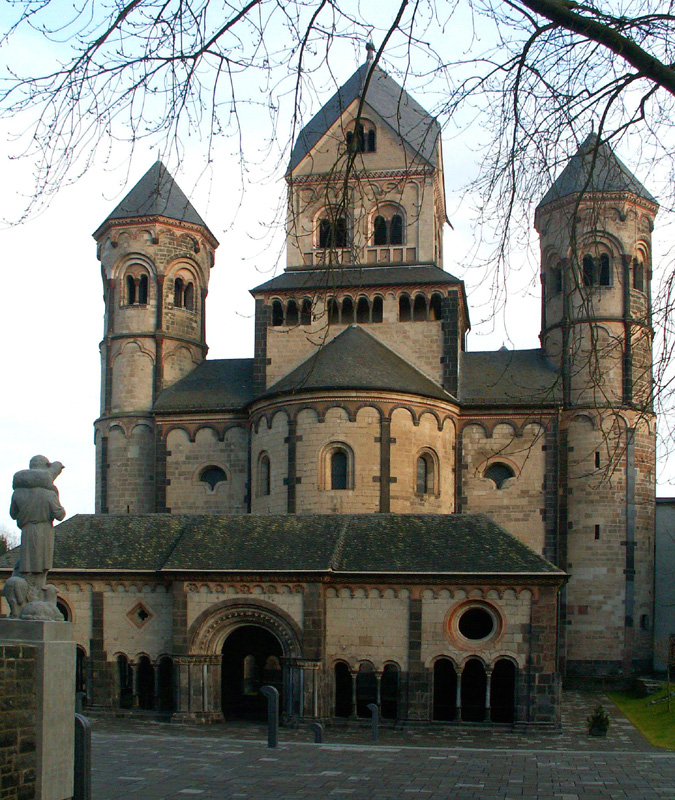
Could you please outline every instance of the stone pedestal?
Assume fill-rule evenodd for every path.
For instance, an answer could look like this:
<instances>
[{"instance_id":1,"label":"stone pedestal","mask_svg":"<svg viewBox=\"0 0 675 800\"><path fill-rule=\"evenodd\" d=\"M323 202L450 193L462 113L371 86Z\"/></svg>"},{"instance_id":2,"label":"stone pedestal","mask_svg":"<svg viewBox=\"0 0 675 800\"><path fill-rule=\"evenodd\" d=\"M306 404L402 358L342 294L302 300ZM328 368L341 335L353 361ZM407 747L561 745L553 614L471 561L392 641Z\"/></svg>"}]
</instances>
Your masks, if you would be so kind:
<instances>
[{"instance_id":1,"label":"stone pedestal","mask_svg":"<svg viewBox=\"0 0 675 800\"><path fill-rule=\"evenodd\" d=\"M73 795L75 683L75 645L73 641L71 622L29 621L1 618L0 623L0 652L5 652L5 661L0 668L7 667L7 654L34 664L33 697L24 699L19 695L15 695L15 704L25 707L8 709L13 713L19 712L26 725L31 722L35 732L35 797L45 800L69 800Z\"/></svg>"}]
</instances>

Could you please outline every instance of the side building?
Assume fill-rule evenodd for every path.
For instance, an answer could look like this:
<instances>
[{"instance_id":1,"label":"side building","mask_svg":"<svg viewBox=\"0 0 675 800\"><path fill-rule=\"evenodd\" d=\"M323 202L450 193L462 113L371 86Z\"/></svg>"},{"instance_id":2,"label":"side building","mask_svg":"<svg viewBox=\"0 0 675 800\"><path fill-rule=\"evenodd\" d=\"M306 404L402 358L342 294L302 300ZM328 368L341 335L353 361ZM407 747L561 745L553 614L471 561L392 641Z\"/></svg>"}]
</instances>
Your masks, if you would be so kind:
<instances>
[{"instance_id":1,"label":"side building","mask_svg":"<svg viewBox=\"0 0 675 800\"><path fill-rule=\"evenodd\" d=\"M534 217L541 244L542 317L540 349L470 353L465 346L470 320L464 283L444 269L443 228L446 221L443 159L439 124L385 72L368 62L358 69L299 134L288 169L287 269L254 289L255 341L251 359L206 360L205 301L217 240L161 163L155 164L95 233L105 290L101 415L96 423L97 514L76 516L59 526L54 577L78 635L82 681L94 703L161 708L198 721L261 713L260 684L279 685L288 718L358 717L375 701L386 719L557 722L561 676L622 678L649 667L653 650L654 418L651 403L651 233L658 204L605 143L590 135L544 197Z\"/></svg>"}]
</instances>

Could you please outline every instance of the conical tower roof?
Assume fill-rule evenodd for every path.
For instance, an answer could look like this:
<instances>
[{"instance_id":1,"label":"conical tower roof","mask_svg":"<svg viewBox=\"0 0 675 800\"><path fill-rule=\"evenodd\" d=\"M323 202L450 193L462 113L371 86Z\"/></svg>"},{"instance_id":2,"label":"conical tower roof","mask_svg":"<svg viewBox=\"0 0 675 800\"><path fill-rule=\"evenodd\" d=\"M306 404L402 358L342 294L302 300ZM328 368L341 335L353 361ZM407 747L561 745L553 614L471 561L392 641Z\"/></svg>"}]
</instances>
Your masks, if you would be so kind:
<instances>
[{"instance_id":1,"label":"conical tower roof","mask_svg":"<svg viewBox=\"0 0 675 800\"><path fill-rule=\"evenodd\" d=\"M98 229L94 236L108 223L118 220L129 220L140 217L157 216L204 228L213 237L208 227L162 162L158 160L145 174L116 207Z\"/></svg>"},{"instance_id":2,"label":"conical tower roof","mask_svg":"<svg viewBox=\"0 0 675 800\"><path fill-rule=\"evenodd\" d=\"M436 165L436 143L440 133L440 127L436 119L423 108L394 80L383 70L375 65L367 91L365 101L395 133L427 162ZM293 148L289 169L293 170L312 149L353 102L362 97L371 63L366 61L341 87L301 131Z\"/></svg>"},{"instance_id":3,"label":"conical tower roof","mask_svg":"<svg viewBox=\"0 0 675 800\"><path fill-rule=\"evenodd\" d=\"M599 142L597 134L591 132L540 202L538 208L570 195L581 192L629 192L658 205L655 199L642 184L621 161L606 142Z\"/></svg>"}]
</instances>

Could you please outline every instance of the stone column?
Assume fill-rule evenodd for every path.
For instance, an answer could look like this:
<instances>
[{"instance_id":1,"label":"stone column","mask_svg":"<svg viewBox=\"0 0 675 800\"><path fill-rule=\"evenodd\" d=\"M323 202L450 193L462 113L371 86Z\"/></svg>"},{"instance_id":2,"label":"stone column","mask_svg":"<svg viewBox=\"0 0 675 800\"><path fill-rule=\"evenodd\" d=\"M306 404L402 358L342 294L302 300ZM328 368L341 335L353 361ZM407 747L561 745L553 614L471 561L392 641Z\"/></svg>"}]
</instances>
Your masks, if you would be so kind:
<instances>
[{"instance_id":1,"label":"stone column","mask_svg":"<svg viewBox=\"0 0 675 800\"><path fill-rule=\"evenodd\" d=\"M74 726L75 694L75 647L72 634L72 624L65 622L7 619L0 620L0 652L5 654L0 667L1 672L12 654L22 656L33 663L32 702L26 702L25 708L3 711L3 722L7 722L4 715L20 713L34 730L35 738L34 764L35 768L35 794L29 795L45 800L69 800L73 794ZM13 770L21 767L20 760L15 759ZM3 787L6 778L3 770Z\"/></svg>"},{"instance_id":2,"label":"stone column","mask_svg":"<svg viewBox=\"0 0 675 800\"><path fill-rule=\"evenodd\" d=\"M486 684L485 707L485 720L489 722L491 721L491 707L490 702L492 669L486 669Z\"/></svg>"},{"instance_id":3,"label":"stone column","mask_svg":"<svg viewBox=\"0 0 675 800\"><path fill-rule=\"evenodd\" d=\"M217 655L174 655L175 679L177 683L177 710L171 719L175 722L211 723L223 720L221 693L221 675L222 657Z\"/></svg>"},{"instance_id":4,"label":"stone column","mask_svg":"<svg viewBox=\"0 0 675 800\"><path fill-rule=\"evenodd\" d=\"M457 721L462 722L461 701L461 691L462 671L459 669L457 669L456 674L457 678L456 687L456 705Z\"/></svg>"}]
</instances>

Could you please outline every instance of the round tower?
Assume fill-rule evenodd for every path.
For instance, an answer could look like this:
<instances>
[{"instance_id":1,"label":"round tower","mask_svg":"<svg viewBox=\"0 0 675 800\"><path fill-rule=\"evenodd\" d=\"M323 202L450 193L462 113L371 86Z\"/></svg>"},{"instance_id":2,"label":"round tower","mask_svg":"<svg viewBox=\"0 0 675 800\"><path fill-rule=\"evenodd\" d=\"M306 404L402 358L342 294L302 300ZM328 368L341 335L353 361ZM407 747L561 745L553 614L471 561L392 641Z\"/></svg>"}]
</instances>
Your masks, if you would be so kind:
<instances>
[{"instance_id":1,"label":"round tower","mask_svg":"<svg viewBox=\"0 0 675 800\"><path fill-rule=\"evenodd\" d=\"M655 453L654 416L652 412L651 235L658 204L607 145L591 134L540 203L534 220L541 242L542 316L542 348L559 368L562 405L559 419L558 506L558 565L571 573L561 606L561 660L567 675L626 675L646 667L651 659Z\"/></svg>"},{"instance_id":2,"label":"round tower","mask_svg":"<svg viewBox=\"0 0 675 800\"><path fill-rule=\"evenodd\" d=\"M155 490L162 476L156 473L156 453L153 405L160 392L193 370L206 356L204 311L210 271L218 242L162 163L157 161L94 233L102 272L105 305L104 334L100 347L102 372L100 417L95 424L97 463L96 513L145 513L159 511Z\"/></svg>"}]
</instances>

